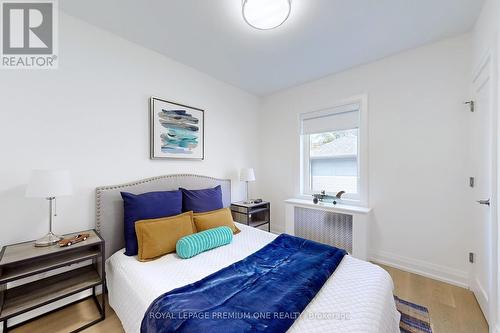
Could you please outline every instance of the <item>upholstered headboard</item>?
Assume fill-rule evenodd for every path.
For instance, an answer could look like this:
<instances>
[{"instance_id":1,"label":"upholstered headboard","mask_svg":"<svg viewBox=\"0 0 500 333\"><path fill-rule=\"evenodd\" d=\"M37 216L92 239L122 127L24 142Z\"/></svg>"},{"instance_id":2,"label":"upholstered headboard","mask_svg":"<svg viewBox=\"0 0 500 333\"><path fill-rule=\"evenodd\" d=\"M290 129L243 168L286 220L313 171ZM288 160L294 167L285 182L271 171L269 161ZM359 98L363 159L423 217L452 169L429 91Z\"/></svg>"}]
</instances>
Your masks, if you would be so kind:
<instances>
[{"instance_id":1,"label":"upholstered headboard","mask_svg":"<svg viewBox=\"0 0 500 333\"><path fill-rule=\"evenodd\" d=\"M118 185L98 187L96 190L96 229L104 239L106 244L106 258L124 247L123 207L123 203L120 192L127 192L135 194L156 191L161 191L176 190L180 187L193 190L214 187L221 184L224 207L228 207L231 202L231 181L227 179L219 179L203 176L187 174L175 174L155 177L141 180L134 182Z\"/></svg>"}]
</instances>

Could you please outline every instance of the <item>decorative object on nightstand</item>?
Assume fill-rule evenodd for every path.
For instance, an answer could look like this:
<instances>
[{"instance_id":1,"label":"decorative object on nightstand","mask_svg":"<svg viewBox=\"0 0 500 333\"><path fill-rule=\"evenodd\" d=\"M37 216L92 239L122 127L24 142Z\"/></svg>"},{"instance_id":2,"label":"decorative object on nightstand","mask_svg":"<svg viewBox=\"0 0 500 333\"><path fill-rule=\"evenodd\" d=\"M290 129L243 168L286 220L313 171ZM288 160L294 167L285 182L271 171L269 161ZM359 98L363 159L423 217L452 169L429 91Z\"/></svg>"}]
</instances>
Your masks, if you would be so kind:
<instances>
[{"instance_id":1,"label":"decorative object on nightstand","mask_svg":"<svg viewBox=\"0 0 500 333\"><path fill-rule=\"evenodd\" d=\"M251 226L257 228L262 226L267 225L268 232L270 232L270 202L262 201L258 203L235 202L231 204L231 210L234 221Z\"/></svg>"},{"instance_id":2,"label":"decorative object on nightstand","mask_svg":"<svg viewBox=\"0 0 500 333\"><path fill-rule=\"evenodd\" d=\"M70 246L77 243L84 241L90 237L90 234L86 233L84 234L79 234L70 238L64 238L58 242L58 245L61 247Z\"/></svg>"},{"instance_id":3,"label":"decorative object on nightstand","mask_svg":"<svg viewBox=\"0 0 500 333\"><path fill-rule=\"evenodd\" d=\"M246 183L246 201L243 202L247 204L252 204L252 200L249 197L249 182L254 181L256 180L254 170L253 168L242 168L240 172L240 181L245 181Z\"/></svg>"},{"instance_id":4,"label":"decorative object on nightstand","mask_svg":"<svg viewBox=\"0 0 500 333\"><path fill-rule=\"evenodd\" d=\"M88 230L76 234L66 235L65 239L86 234L90 236L85 240L67 247L52 246L48 247L34 247L34 241L4 246L0 252L0 320L3 324L3 333L11 330L27 322L27 321L8 326L8 321L27 312L87 290L93 290L91 295L75 302L93 298L100 315L97 319L73 331L78 332L95 324L105 319L105 300L103 296L100 304L96 294L96 289L99 285L105 291L105 242L95 230ZM41 273L50 273L63 267L67 269L62 272L40 276ZM31 278L26 282L19 284L25 278ZM11 282L15 282L13 287Z\"/></svg>"},{"instance_id":5,"label":"decorative object on nightstand","mask_svg":"<svg viewBox=\"0 0 500 333\"><path fill-rule=\"evenodd\" d=\"M60 241L61 237L52 233L53 219L57 214L56 209L56 197L71 195L72 193L72 185L70 173L64 170L34 170L31 175L30 181L26 191L26 197L39 198L46 198L49 203L49 233L34 243L34 247L41 247L53 245Z\"/></svg>"}]
</instances>

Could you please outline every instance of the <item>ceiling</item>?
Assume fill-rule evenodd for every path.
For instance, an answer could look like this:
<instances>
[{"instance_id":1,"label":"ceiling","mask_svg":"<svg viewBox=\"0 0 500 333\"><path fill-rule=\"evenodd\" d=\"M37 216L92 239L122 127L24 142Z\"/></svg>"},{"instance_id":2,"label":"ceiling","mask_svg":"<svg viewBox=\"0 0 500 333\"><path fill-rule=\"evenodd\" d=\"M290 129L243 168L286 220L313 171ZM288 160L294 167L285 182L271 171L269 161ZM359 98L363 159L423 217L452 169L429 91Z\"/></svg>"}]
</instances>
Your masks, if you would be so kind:
<instances>
[{"instance_id":1,"label":"ceiling","mask_svg":"<svg viewBox=\"0 0 500 333\"><path fill-rule=\"evenodd\" d=\"M253 29L245 23L241 16L241 0L65 0L58 3L63 11L199 70L251 93L262 96L359 65L377 60L386 56L469 31L479 15L484 0L292 0L292 11L288 21L276 29L265 31Z\"/></svg>"}]
</instances>

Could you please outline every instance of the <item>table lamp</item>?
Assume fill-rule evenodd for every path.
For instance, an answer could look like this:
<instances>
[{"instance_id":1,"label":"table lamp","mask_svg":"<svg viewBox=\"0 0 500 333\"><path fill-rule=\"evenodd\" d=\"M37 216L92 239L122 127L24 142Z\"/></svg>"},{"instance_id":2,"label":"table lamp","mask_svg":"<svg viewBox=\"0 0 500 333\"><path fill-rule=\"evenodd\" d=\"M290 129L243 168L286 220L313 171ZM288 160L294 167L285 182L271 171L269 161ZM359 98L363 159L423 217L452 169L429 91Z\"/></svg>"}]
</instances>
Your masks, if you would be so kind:
<instances>
[{"instance_id":1,"label":"table lamp","mask_svg":"<svg viewBox=\"0 0 500 333\"><path fill-rule=\"evenodd\" d=\"M57 213L55 210L55 203L56 197L71 195L72 193L72 185L70 173L65 170L34 170L31 175L29 183L26 192L26 197L37 198L46 198L49 203L49 233L35 242L35 247L43 247L53 245L63 238L55 234L52 231L53 220Z\"/></svg>"},{"instance_id":2,"label":"table lamp","mask_svg":"<svg viewBox=\"0 0 500 333\"><path fill-rule=\"evenodd\" d=\"M255 181L256 180L254 170L253 168L242 168L240 172L240 181L245 181L246 183L246 199L245 204L249 204L253 202L249 199L249 184L247 184L251 181Z\"/></svg>"}]
</instances>

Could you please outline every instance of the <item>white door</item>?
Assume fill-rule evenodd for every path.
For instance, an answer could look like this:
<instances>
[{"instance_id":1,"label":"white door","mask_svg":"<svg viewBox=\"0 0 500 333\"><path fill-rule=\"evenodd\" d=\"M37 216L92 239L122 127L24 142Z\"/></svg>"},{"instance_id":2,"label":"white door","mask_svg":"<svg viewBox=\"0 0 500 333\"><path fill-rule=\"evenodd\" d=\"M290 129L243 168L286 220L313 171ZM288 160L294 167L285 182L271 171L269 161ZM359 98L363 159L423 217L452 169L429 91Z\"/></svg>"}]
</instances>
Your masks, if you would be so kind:
<instances>
[{"instance_id":1,"label":"white door","mask_svg":"<svg viewBox=\"0 0 500 333\"><path fill-rule=\"evenodd\" d=\"M493 112L493 89L494 83L492 71L491 58L487 58L474 77L473 84L474 111L470 117L472 125L471 142L472 171L475 178L472 198L476 201L472 207L472 217L471 222L473 231L471 236L474 255L474 263L471 270L470 285L487 320L489 319L489 304L492 282L493 235L492 230L493 219L492 214L495 202L492 200L494 175L493 174L493 164L494 153L493 134L495 130Z\"/></svg>"}]
</instances>

